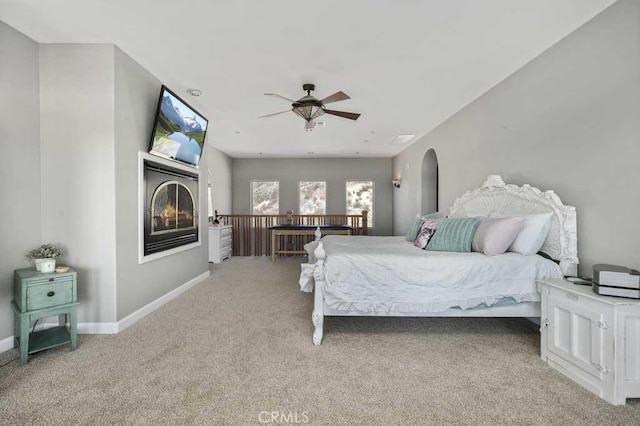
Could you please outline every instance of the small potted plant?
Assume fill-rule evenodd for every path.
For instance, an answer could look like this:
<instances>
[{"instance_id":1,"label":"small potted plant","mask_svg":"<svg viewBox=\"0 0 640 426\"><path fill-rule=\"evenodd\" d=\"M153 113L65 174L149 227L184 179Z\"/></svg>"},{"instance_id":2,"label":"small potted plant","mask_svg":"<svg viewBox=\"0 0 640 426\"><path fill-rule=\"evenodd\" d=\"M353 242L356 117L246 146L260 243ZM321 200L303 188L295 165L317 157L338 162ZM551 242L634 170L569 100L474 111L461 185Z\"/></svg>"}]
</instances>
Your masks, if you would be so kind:
<instances>
[{"instance_id":1,"label":"small potted plant","mask_svg":"<svg viewBox=\"0 0 640 426\"><path fill-rule=\"evenodd\" d=\"M62 252L60 248L52 244L44 244L35 248L28 252L26 256L29 260L33 260L35 263L36 269L41 272L53 272L55 268L56 259L62 256Z\"/></svg>"}]
</instances>

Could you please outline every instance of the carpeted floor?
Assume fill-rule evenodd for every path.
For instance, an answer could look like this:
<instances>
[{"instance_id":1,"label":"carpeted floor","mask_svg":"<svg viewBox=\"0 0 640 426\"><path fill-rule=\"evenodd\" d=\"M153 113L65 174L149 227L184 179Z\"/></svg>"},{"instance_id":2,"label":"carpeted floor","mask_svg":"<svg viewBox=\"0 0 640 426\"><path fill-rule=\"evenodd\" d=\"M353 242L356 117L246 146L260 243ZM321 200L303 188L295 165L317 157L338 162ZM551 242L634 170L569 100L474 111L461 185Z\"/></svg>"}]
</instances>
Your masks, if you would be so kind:
<instances>
[{"instance_id":1,"label":"carpeted floor","mask_svg":"<svg viewBox=\"0 0 640 426\"><path fill-rule=\"evenodd\" d=\"M630 400L627 406L613 407L550 368L539 359L539 335L534 325L523 319L395 318L327 318L323 344L316 348L311 341L312 295L298 291L298 260L281 260L272 265L268 259L236 257L212 267L212 277L117 335L82 335L75 353L63 347L33 355L25 367L14 361L0 368L0 424L327 424L331 425L448 424L576 424L640 424L640 400ZM0 354L0 365L18 354L14 350Z\"/></svg>"}]
</instances>

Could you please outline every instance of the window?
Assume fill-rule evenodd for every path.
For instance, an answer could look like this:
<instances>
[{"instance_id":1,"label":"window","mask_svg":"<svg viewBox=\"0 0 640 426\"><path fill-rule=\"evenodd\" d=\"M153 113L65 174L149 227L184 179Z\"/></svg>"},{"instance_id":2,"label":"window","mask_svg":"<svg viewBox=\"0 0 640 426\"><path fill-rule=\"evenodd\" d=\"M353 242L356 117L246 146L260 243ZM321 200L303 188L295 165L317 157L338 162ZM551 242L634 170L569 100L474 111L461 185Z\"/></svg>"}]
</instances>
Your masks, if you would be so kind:
<instances>
[{"instance_id":1,"label":"window","mask_svg":"<svg viewBox=\"0 0 640 426\"><path fill-rule=\"evenodd\" d=\"M322 215L326 214L326 181L299 181L299 214L304 215L320 214Z\"/></svg>"},{"instance_id":2,"label":"window","mask_svg":"<svg viewBox=\"0 0 640 426\"><path fill-rule=\"evenodd\" d=\"M368 211L368 227L373 227L374 219L374 181L346 181L346 214L351 215L360 215L364 209Z\"/></svg>"},{"instance_id":3,"label":"window","mask_svg":"<svg viewBox=\"0 0 640 426\"><path fill-rule=\"evenodd\" d=\"M252 189L252 214L264 214L266 215L279 214L279 181L251 181Z\"/></svg>"}]
</instances>

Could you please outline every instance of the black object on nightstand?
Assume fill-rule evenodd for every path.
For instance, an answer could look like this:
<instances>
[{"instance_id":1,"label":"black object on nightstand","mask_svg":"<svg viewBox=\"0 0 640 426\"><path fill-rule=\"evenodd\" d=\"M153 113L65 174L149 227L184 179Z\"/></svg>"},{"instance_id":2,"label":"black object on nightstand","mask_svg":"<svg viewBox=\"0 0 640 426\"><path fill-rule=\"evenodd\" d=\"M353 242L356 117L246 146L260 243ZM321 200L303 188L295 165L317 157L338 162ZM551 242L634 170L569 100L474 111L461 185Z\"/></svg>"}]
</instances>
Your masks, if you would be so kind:
<instances>
[{"instance_id":1,"label":"black object on nightstand","mask_svg":"<svg viewBox=\"0 0 640 426\"><path fill-rule=\"evenodd\" d=\"M579 285L591 286L592 284L592 280L588 278L585 278L577 277L570 276L565 278L568 281L574 284Z\"/></svg>"}]
</instances>

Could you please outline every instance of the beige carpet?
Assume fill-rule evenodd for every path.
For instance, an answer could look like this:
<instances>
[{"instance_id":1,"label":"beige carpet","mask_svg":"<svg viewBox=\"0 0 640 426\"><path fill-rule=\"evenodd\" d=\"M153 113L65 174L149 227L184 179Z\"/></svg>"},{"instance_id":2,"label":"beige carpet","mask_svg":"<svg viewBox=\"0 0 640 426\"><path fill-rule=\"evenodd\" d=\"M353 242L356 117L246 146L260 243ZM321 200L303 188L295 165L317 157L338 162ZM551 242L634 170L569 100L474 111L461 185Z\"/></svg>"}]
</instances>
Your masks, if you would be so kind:
<instances>
[{"instance_id":1,"label":"beige carpet","mask_svg":"<svg viewBox=\"0 0 640 426\"><path fill-rule=\"evenodd\" d=\"M278 424L269 413L276 412L275 420L283 424L307 421L311 424L492 424L640 424L640 401L633 400L623 407L611 406L543 364L539 357L539 336L534 325L523 319L459 319L327 318L323 345L315 348L311 341L312 295L298 291L298 260L283 260L274 265L264 258L234 258L212 267L212 277L119 334L111 336L81 336L78 350L70 353L66 346L31 356L27 367L13 361L0 369L0 424L262 424ZM0 365L17 355L13 350L0 355Z\"/></svg>"}]
</instances>

